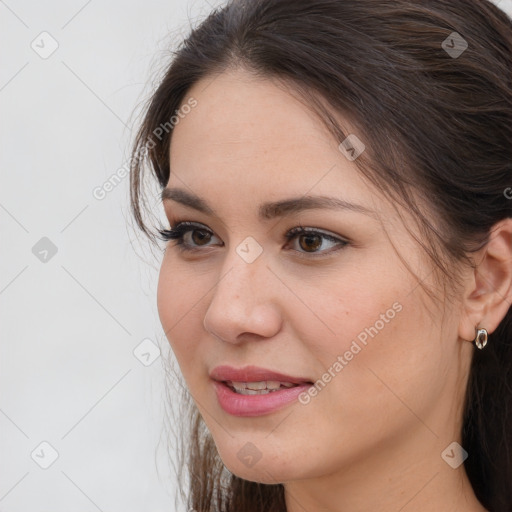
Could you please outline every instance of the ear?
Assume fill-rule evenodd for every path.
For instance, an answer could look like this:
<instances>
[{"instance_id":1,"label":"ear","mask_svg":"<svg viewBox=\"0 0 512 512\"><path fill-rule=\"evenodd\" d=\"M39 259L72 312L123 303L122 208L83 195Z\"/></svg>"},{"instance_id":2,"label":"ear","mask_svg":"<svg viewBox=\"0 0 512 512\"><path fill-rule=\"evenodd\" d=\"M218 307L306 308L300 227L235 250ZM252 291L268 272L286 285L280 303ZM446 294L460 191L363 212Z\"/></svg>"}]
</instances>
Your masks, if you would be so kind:
<instances>
[{"instance_id":1,"label":"ear","mask_svg":"<svg viewBox=\"0 0 512 512\"><path fill-rule=\"evenodd\" d=\"M476 254L475 259L476 268L469 273L462 306L463 310L459 327L459 335L462 339L470 341L474 339L477 327L485 328L489 334L495 330L506 314L512 303L512 218L507 218L495 224L491 230L488 243Z\"/></svg>"}]
</instances>

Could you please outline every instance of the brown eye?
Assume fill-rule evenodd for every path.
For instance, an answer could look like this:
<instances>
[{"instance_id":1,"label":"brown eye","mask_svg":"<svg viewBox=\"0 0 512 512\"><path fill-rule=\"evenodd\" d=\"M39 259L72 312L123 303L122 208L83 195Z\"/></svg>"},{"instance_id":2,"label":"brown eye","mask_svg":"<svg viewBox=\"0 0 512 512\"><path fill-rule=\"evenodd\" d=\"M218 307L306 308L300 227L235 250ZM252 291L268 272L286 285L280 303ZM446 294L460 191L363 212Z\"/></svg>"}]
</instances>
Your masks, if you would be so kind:
<instances>
[{"instance_id":1,"label":"brown eye","mask_svg":"<svg viewBox=\"0 0 512 512\"><path fill-rule=\"evenodd\" d=\"M306 257L320 257L341 249L348 245L348 241L332 234L325 233L317 229L311 228L305 228L301 226L291 229L284 237L289 241L294 241L295 251L299 256Z\"/></svg>"},{"instance_id":2,"label":"brown eye","mask_svg":"<svg viewBox=\"0 0 512 512\"><path fill-rule=\"evenodd\" d=\"M299 236L299 244L301 248L308 252L311 251L316 251L322 244L322 237L318 235L309 234Z\"/></svg>"},{"instance_id":3,"label":"brown eye","mask_svg":"<svg viewBox=\"0 0 512 512\"><path fill-rule=\"evenodd\" d=\"M206 243L208 243L211 238L211 233L205 230L197 229L195 229L188 232L192 235L191 236L192 240L195 245L202 245Z\"/></svg>"},{"instance_id":4,"label":"brown eye","mask_svg":"<svg viewBox=\"0 0 512 512\"><path fill-rule=\"evenodd\" d=\"M162 240L167 241L175 240L176 242L175 246L183 251L192 251L204 246L205 247L210 247L212 238L216 238L214 233L198 224L187 221L178 222L175 227L167 230L159 230L160 236Z\"/></svg>"}]
</instances>

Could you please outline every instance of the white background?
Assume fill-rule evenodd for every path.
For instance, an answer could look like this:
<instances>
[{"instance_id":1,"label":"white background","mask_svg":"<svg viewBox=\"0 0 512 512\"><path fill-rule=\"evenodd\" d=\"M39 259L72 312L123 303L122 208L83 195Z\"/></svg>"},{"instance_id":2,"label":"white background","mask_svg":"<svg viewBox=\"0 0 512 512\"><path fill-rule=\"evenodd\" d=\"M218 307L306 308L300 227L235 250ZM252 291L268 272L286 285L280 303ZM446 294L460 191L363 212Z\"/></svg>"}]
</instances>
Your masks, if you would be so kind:
<instances>
[{"instance_id":1,"label":"white background","mask_svg":"<svg viewBox=\"0 0 512 512\"><path fill-rule=\"evenodd\" d=\"M174 512L174 480L166 454L164 361L170 357L156 311L156 286L158 261L130 227L127 177L100 201L91 192L127 163L136 109L147 98L171 49L219 0L83 1L28 2L0 0L0 45L2 52L0 75L0 226L1 230L0 303L1 325L0 391L0 512ZM146 363L162 352L148 367L132 352L146 339L140 350ZM512 0L500 0L499 5L512 14ZM42 241L46 236L57 249L54 255ZM43 59L30 45L43 54L59 44L54 53ZM46 470L40 466L52 462L53 449L59 456Z\"/></svg>"}]
</instances>

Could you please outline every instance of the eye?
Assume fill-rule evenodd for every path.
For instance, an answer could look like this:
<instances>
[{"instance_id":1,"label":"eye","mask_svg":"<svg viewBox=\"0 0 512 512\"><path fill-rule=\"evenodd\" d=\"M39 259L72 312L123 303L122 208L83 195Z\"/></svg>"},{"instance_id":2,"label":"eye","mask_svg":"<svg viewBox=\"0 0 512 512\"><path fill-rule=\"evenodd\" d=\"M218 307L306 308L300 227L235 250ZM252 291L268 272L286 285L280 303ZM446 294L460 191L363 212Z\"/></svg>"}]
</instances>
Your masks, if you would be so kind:
<instances>
[{"instance_id":1,"label":"eye","mask_svg":"<svg viewBox=\"0 0 512 512\"><path fill-rule=\"evenodd\" d=\"M349 242L335 235L326 233L315 228L306 228L302 226L298 226L288 231L283 237L288 241L297 240L299 249L293 249L302 257L318 257L342 248L349 244ZM187 251L200 251L202 247L208 247L212 245L208 243L215 237L214 233L203 225L187 221L177 223L175 227L168 230L159 230L160 238L164 241L177 240L176 245L180 250Z\"/></svg>"},{"instance_id":2,"label":"eye","mask_svg":"<svg viewBox=\"0 0 512 512\"><path fill-rule=\"evenodd\" d=\"M177 240L176 244L181 250L190 251L195 250L196 247L207 246L208 243L214 235L212 231L200 224L185 221L179 223L173 228L166 230L159 230L160 238L164 241Z\"/></svg>"},{"instance_id":3,"label":"eye","mask_svg":"<svg viewBox=\"0 0 512 512\"><path fill-rule=\"evenodd\" d=\"M290 230L285 236L287 240L297 240L299 248L305 252L297 251L301 257L309 257L303 254L310 254L314 257L323 256L328 253L338 250L348 245L348 241L334 235L326 233L315 228L307 228L300 226ZM322 248L323 246L324 250L318 250Z\"/></svg>"}]
</instances>

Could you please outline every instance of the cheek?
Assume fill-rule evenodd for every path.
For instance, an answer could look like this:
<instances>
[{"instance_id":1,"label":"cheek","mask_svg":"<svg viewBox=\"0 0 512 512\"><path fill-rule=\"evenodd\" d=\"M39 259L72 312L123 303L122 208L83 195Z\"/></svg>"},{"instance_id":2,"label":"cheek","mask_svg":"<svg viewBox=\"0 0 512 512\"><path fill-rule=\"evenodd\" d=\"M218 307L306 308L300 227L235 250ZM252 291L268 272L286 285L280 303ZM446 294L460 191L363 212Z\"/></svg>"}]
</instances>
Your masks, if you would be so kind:
<instances>
[{"instance_id":1,"label":"cheek","mask_svg":"<svg viewBox=\"0 0 512 512\"><path fill-rule=\"evenodd\" d=\"M202 303L201 299L209 288L202 285L197 276L188 275L185 269L171 262L171 258L164 257L159 276L157 292L157 307L161 325L184 374L186 373L188 361L192 360L197 353L203 327L202 318L199 313Z\"/></svg>"},{"instance_id":2,"label":"cheek","mask_svg":"<svg viewBox=\"0 0 512 512\"><path fill-rule=\"evenodd\" d=\"M432 408L438 405L447 370L440 344L435 341L437 328L421 308L419 297L412 294L399 300L401 308L388 323L380 321L380 314L386 312L379 303L375 303L375 309L371 315L365 309L358 317L356 307L352 307L354 321L347 330L347 337L340 340L335 356L342 356L341 362L334 357L325 366L336 376L331 380L330 389L320 392L318 406L323 399L322 409L330 410L349 431L342 430L351 436L358 432L364 434L378 442L402 433L418 424L417 417L425 417Z\"/></svg>"},{"instance_id":3,"label":"cheek","mask_svg":"<svg viewBox=\"0 0 512 512\"><path fill-rule=\"evenodd\" d=\"M393 393L408 399L412 406L416 399L414 393L419 397L418 388L434 394L438 385L432 381L442 382L442 373L445 369L438 330L440 326L427 314L425 306L425 293L419 285L417 279L390 258L378 261L358 262L357 267L345 268L335 280L325 278L317 282L318 288L308 301L316 315L295 314L293 322L299 329L296 334L307 346L309 351L320 364L320 369L316 377L322 381L316 400L329 410L343 410L343 415L351 415L355 425L374 410L390 406L393 411L403 414L403 406ZM306 289L297 281L296 287L298 295L306 296Z\"/></svg>"},{"instance_id":4,"label":"cheek","mask_svg":"<svg viewBox=\"0 0 512 512\"><path fill-rule=\"evenodd\" d=\"M306 309L303 305L297 304L294 309L287 309L293 329L298 327L297 337L307 343L310 350L325 355L321 359L324 366L331 360L351 349L356 353L359 349L352 343L357 341L363 354L370 341L385 338L403 319L404 299L413 287L402 273L398 279L393 275L380 272L374 262L368 262L364 267L360 264L348 265L340 270L321 277L317 275L308 280L298 276L294 281L293 288L297 296L305 298Z\"/></svg>"},{"instance_id":5,"label":"cheek","mask_svg":"<svg viewBox=\"0 0 512 512\"><path fill-rule=\"evenodd\" d=\"M402 357L404 345L418 339L417 334L423 332L426 327L432 328L432 320L425 315L424 291L418 284L418 278L404 267L390 247L378 251L366 252L362 257L354 252L345 266L334 279L324 281L322 288L323 292L316 297L317 309L330 327L331 341L326 348L331 348L337 353L349 351L357 352L358 348L352 344L356 342L361 348L357 358L361 361L370 356L369 345L379 357ZM419 263L409 261L412 271L415 272Z\"/></svg>"},{"instance_id":6,"label":"cheek","mask_svg":"<svg viewBox=\"0 0 512 512\"><path fill-rule=\"evenodd\" d=\"M160 321L167 336L169 335L171 328L177 319L176 308L179 303L177 295L175 291L179 285L179 278L177 278L177 274L171 271L170 265L166 263L166 257L165 255L160 269L157 290L157 307Z\"/></svg>"}]
</instances>

